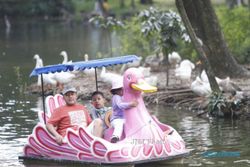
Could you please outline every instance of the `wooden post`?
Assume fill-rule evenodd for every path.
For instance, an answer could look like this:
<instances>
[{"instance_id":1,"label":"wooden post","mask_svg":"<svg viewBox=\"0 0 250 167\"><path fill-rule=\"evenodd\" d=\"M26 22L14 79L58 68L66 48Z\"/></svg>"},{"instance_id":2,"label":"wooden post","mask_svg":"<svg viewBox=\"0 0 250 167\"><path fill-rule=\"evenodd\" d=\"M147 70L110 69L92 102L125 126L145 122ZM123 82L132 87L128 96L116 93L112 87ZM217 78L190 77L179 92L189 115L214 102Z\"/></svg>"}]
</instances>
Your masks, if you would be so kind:
<instances>
[{"instance_id":1,"label":"wooden post","mask_svg":"<svg viewBox=\"0 0 250 167\"><path fill-rule=\"evenodd\" d=\"M97 68L95 66L95 75L96 87L96 91L98 91L98 87L97 74Z\"/></svg>"},{"instance_id":2,"label":"wooden post","mask_svg":"<svg viewBox=\"0 0 250 167\"><path fill-rule=\"evenodd\" d=\"M42 93L42 99L43 109L44 115L43 120L44 118L44 124L46 124L46 117L45 104L45 99L44 86L43 78L43 74L41 74L41 79Z\"/></svg>"}]
</instances>

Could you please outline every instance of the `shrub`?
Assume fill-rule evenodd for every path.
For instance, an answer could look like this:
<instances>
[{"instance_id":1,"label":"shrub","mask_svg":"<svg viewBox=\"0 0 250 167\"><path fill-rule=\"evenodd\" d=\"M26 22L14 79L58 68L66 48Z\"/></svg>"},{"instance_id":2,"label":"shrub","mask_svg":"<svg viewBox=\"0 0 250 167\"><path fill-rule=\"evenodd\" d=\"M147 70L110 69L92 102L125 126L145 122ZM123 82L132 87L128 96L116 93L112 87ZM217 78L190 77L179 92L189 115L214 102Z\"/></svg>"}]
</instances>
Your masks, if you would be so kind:
<instances>
[{"instance_id":1,"label":"shrub","mask_svg":"<svg viewBox=\"0 0 250 167\"><path fill-rule=\"evenodd\" d=\"M250 11L246 8L242 7L238 7L233 9L229 9L224 7L220 7L217 11L217 15L219 19L219 22L222 28L224 35L229 47L237 60L241 63L250 63L249 55L250 49Z\"/></svg>"},{"instance_id":2,"label":"shrub","mask_svg":"<svg viewBox=\"0 0 250 167\"><path fill-rule=\"evenodd\" d=\"M126 20L125 24L126 26L122 33L120 35L120 49L122 54L135 54L139 56L143 56L143 57L152 53L154 49L154 45L152 41L151 42L149 38L147 41L141 32L141 27L139 23L138 22L137 17L132 17L128 20Z\"/></svg>"}]
</instances>

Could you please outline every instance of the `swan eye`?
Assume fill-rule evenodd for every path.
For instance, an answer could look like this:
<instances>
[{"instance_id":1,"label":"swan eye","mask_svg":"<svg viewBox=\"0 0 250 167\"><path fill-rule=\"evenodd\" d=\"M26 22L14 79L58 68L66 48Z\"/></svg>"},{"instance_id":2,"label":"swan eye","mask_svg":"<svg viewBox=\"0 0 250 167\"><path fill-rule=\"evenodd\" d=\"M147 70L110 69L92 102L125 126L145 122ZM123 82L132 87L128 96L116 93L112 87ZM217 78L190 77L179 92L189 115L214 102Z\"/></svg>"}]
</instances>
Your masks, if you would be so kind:
<instances>
[{"instance_id":1,"label":"swan eye","mask_svg":"<svg viewBox=\"0 0 250 167\"><path fill-rule=\"evenodd\" d=\"M131 75L128 75L127 78L130 82L131 79Z\"/></svg>"}]
</instances>

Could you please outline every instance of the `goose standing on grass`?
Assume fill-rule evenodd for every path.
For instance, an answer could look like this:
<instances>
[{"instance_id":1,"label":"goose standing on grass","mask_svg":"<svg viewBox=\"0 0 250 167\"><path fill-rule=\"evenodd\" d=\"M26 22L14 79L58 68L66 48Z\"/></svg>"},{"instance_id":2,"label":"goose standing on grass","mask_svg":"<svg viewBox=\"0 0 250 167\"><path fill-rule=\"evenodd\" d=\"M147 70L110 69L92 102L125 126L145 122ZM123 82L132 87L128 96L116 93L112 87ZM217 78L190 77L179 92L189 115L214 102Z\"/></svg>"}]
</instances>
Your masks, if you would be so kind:
<instances>
[{"instance_id":1,"label":"goose standing on grass","mask_svg":"<svg viewBox=\"0 0 250 167\"><path fill-rule=\"evenodd\" d=\"M180 66L179 67L175 69L175 75L179 80L180 78L181 84L187 83L190 84L191 80L191 77L192 71L195 67L195 66L191 61L187 60L183 60L180 64Z\"/></svg>"},{"instance_id":2,"label":"goose standing on grass","mask_svg":"<svg viewBox=\"0 0 250 167\"><path fill-rule=\"evenodd\" d=\"M181 61L181 59L180 55L176 52L171 52L173 53L168 54L168 60L170 64L173 68L176 68Z\"/></svg>"},{"instance_id":3,"label":"goose standing on grass","mask_svg":"<svg viewBox=\"0 0 250 167\"><path fill-rule=\"evenodd\" d=\"M54 74L50 73L48 74L43 74L43 78L44 84L47 84L49 89L53 88L52 87L52 86L56 86L57 84L57 82L54 77ZM36 60L36 64L35 68L43 67L43 61L39 56L38 54L35 54L33 58ZM38 79L37 84L40 88L41 85L41 75L38 75Z\"/></svg>"},{"instance_id":4,"label":"goose standing on grass","mask_svg":"<svg viewBox=\"0 0 250 167\"><path fill-rule=\"evenodd\" d=\"M100 77L103 82L106 82L112 84L112 83L114 80L118 80L123 78L121 75L109 72L106 72L106 68L104 67L102 67L102 70L100 74Z\"/></svg>"},{"instance_id":5,"label":"goose standing on grass","mask_svg":"<svg viewBox=\"0 0 250 167\"><path fill-rule=\"evenodd\" d=\"M68 61L68 55L66 51L61 51L60 55L63 56L63 60L62 64L65 64L72 63L72 60Z\"/></svg>"}]
</instances>

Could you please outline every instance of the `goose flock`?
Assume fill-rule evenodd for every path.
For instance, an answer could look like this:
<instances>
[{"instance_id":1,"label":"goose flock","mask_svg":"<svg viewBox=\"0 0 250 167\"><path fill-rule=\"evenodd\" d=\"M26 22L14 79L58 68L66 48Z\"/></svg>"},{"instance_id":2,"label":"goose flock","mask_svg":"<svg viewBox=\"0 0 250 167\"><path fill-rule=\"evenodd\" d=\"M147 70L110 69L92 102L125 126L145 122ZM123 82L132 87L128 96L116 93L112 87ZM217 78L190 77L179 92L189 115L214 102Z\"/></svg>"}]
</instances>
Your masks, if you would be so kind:
<instances>
[{"instance_id":1,"label":"goose flock","mask_svg":"<svg viewBox=\"0 0 250 167\"><path fill-rule=\"evenodd\" d=\"M189 60L182 60L181 62L181 58L177 52L173 52L167 56L170 64L174 67L175 67L175 77L181 81L181 84L188 84L188 85L193 92L199 96L209 96L212 92L211 88L206 71L202 70L201 74L195 77L195 80L191 81L192 73L195 67L194 63L193 63ZM230 93L238 90L234 84L230 79L230 77L227 77L223 79L216 77L215 76L216 82L217 82L219 87L222 92L230 92Z\"/></svg>"},{"instance_id":2,"label":"goose flock","mask_svg":"<svg viewBox=\"0 0 250 167\"><path fill-rule=\"evenodd\" d=\"M69 83L71 81L76 77L74 73L70 72L63 72L57 73L58 72L54 73L43 74L43 80L44 84L48 86L49 89L53 89L51 88L56 87L60 90L62 90L65 84ZM33 58L36 60L36 64L35 68L43 67L43 61L41 57L37 54L35 54ZM62 64L71 63L72 63L72 61L68 61L68 57L66 52L64 51L63 51L59 54L64 57ZM41 75L38 76L37 86L41 87Z\"/></svg>"},{"instance_id":3,"label":"goose flock","mask_svg":"<svg viewBox=\"0 0 250 167\"><path fill-rule=\"evenodd\" d=\"M212 92L207 75L205 70L202 71L201 74L195 77L195 80L192 81L192 73L195 68L195 64L188 59L182 60L180 55L176 52L173 52L168 55L168 61L174 70L174 75L177 81L180 81L180 84L185 87L188 86L193 92L199 96L209 96ZM110 84L115 80L122 79L123 72L126 68L133 67L139 69L144 76L145 81L153 86L157 86L159 83L157 75L151 75L151 63L159 67L160 64L163 60L162 55L157 56L151 56L147 57L143 66L142 65L142 57L140 57L138 61L126 65L121 68L120 73L108 71L104 66L99 74L101 81ZM75 71L71 72L66 72L43 74L44 85L45 83L49 88L56 87L61 91L66 83L67 84L75 78L77 73ZM221 91L226 92L231 92L236 91L235 85L231 81L229 77L223 79L215 77ZM41 57L36 53L33 58L36 60L35 68L43 67L43 61ZM66 51L63 51L59 54L64 58L61 64L65 64L72 63L72 60L68 60L68 56ZM95 69L91 68L92 69L86 69L83 71L85 75L94 76ZM37 85L41 87L41 77L39 74L38 78ZM84 54L84 61L89 61L89 58L88 54Z\"/></svg>"}]
</instances>

